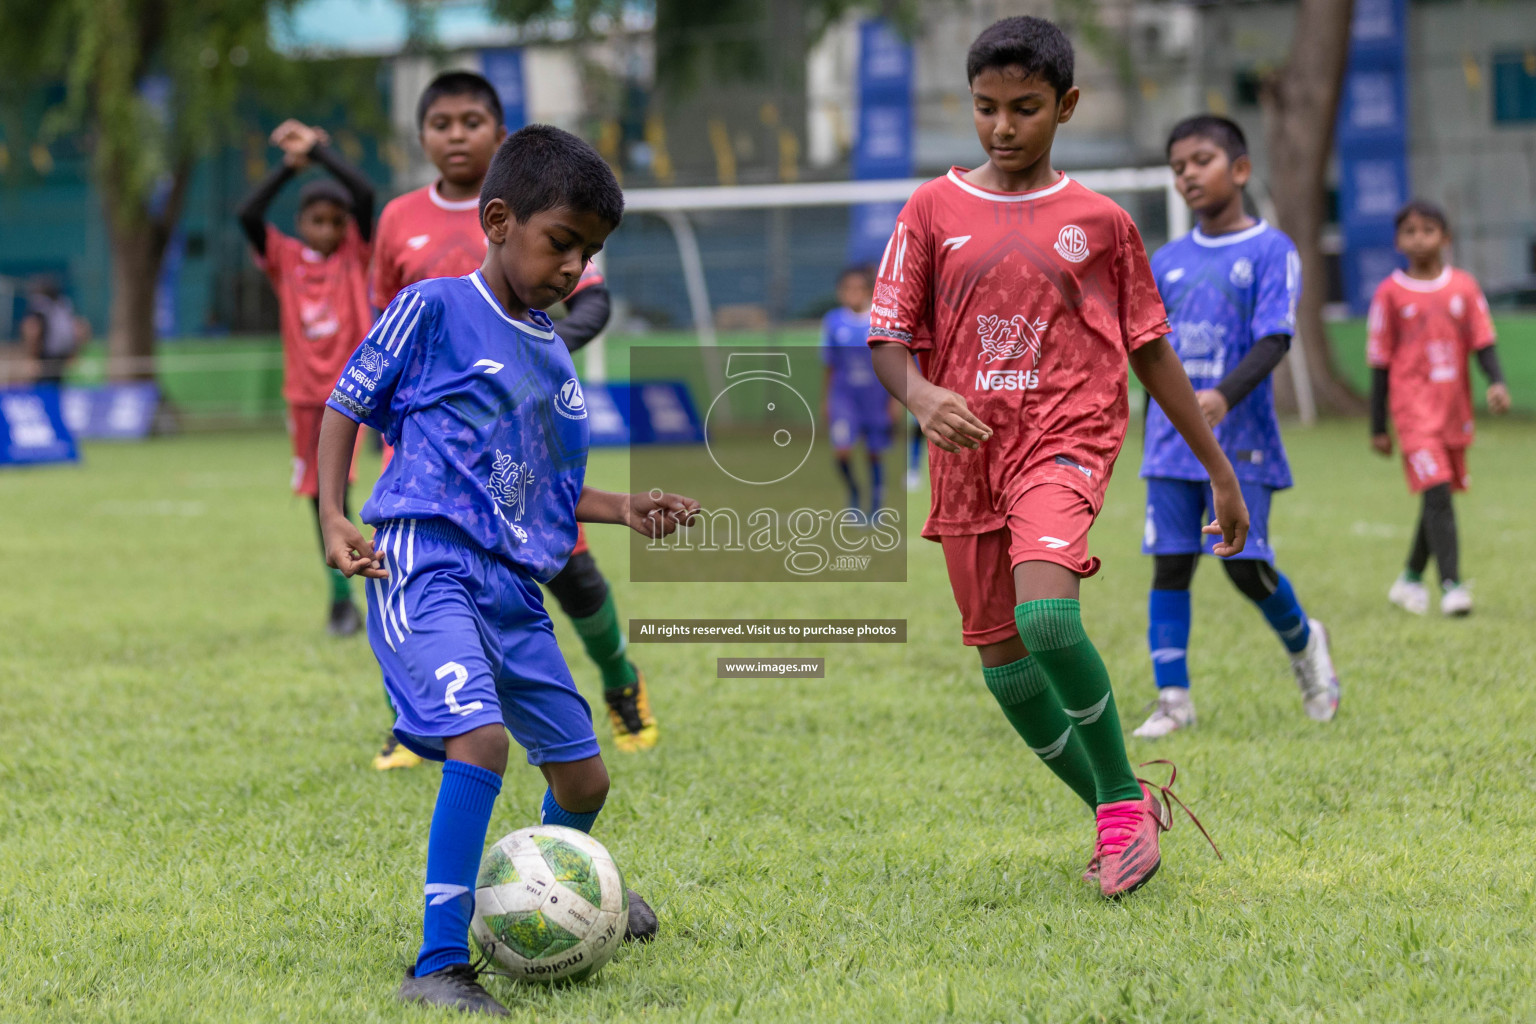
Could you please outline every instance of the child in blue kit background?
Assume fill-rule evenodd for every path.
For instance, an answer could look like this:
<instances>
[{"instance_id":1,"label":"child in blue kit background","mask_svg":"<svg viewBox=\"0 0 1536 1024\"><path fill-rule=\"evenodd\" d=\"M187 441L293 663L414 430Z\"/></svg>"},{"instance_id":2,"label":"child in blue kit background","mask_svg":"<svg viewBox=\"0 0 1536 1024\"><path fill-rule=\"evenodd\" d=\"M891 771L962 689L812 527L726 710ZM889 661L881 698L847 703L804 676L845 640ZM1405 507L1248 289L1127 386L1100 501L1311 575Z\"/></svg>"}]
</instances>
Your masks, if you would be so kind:
<instances>
[{"instance_id":1,"label":"child in blue kit background","mask_svg":"<svg viewBox=\"0 0 1536 1024\"><path fill-rule=\"evenodd\" d=\"M882 507L884 488L882 459L891 442L893 400L876 377L867 342L875 277L873 267L848 267L839 276L836 293L840 304L825 315L822 322L822 357L826 369L824 412L838 469L848 494L847 507L864 519L857 476L852 464L853 451L861 439L865 445L869 470L869 520Z\"/></svg>"},{"instance_id":2,"label":"child in blue kit background","mask_svg":"<svg viewBox=\"0 0 1536 1024\"><path fill-rule=\"evenodd\" d=\"M578 521L627 525L647 536L665 535L689 520L698 503L672 494L612 494L583 486L588 442L587 410L569 353L542 309L564 299L622 216L623 196L608 166L587 143L558 129L535 124L512 135L499 147L481 189L480 214L489 249L481 269L464 277L426 280L400 290L351 359L328 402L320 440L320 505L328 559L339 570L368 577L368 635L397 715L395 736L417 754L445 762L428 844L422 948L399 991L400 999L495 1013L506 1012L476 981L466 942L476 873L509 751L508 729L548 780L542 821L589 831L609 791L587 704L573 685L538 588L561 569L575 545ZM396 452L360 515L377 529L371 543L344 517L341 501L358 423L378 428ZM654 913L631 892L628 938L650 938L657 931Z\"/></svg>"},{"instance_id":3,"label":"child in blue kit background","mask_svg":"<svg viewBox=\"0 0 1536 1024\"><path fill-rule=\"evenodd\" d=\"M1295 330L1294 313L1301 286L1299 257L1291 240L1276 228L1245 213L1242 192L1252 172L1244 136L1236 123L1210 114L1182 120L1170 133L1167 153L1179 191L1198 219L1196 229L1156 251L1151 263L1172 327L1172 339L1207 419L1238 476L1251 519L1246 550L1221 562L1233 584L1258 607L1287 649L1308 716L1328 722L1336 712L1339 690L1323 625L1305 614L1287 578L1275 569L1268 527L1272 494L1293 485L1275 410L1271 373L1285 356ZM1195 723L1186 658L1191 618L1189 588L1201 553L1211 553L1212 538L1200 534L1211 505L1209 476L1160 408L1149 400L1141 475L1148 481L1143 553L1154 556L1154 576L1149 601L1149 644L1158 694L1157 710L1133 734L1155 739Z\"/></svg>"}]
</instances>

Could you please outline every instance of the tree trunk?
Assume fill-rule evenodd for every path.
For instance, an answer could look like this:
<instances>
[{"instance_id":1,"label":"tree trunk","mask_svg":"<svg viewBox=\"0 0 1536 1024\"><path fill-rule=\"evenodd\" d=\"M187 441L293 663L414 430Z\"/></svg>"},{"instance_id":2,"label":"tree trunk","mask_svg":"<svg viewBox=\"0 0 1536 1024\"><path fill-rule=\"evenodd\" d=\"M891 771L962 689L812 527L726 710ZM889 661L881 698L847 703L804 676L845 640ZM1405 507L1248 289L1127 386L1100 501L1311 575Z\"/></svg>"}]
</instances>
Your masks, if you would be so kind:
<instances>
[{"instance_id":1,"label":"tree trunk","mask_svg":"<svg viewBox=\"0 0 1536 1024\"><path fill-rule=\"evenodd\" d=\"M1321 248L1321 234L1326 215L1327 175L1342 84L1347 63L1354 0L1299 0L1294 34L1288 61L1264 81L1261 95L1270 165L1270 186L1280 226L1296 243L1301 257L1303 286L1297 312L1297 326L1318 410L1338 414L1359 414L1365 406L1337 369L1323 313L1327 289L1327 268Z\"/></svg>"},{"instance_id":2,"label":"tree trunk","mask_svg":"<svg viewBox=\"0 0 1536 1024\"><path fill-rule=\"evenodd\" d=\"M148 201L125 195L116 183L122 180L109 157L101 182L103 203L111 253L111 285L107 347L107 374L114 381L154 380L156 291L166 246L171 233L179 219L191 170L190 157L178 160L159 204L159 214L152 212Z\"/></svg>"}]
</instances>

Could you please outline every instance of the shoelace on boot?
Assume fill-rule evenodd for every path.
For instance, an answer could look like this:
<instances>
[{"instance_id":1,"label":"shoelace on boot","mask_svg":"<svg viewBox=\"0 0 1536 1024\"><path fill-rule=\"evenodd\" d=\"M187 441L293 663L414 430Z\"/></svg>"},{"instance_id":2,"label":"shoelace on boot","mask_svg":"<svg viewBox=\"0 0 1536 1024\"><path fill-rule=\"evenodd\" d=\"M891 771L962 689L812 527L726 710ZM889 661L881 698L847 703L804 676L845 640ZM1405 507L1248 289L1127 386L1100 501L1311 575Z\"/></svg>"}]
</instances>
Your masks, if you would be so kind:
<instances>
[{"instance_id":1,"label":"shoelace on boot","mask_svg":"<svg viewBox=\"0 0 1536 1024\"><path fill-rule=\"evenodd\" d=\"M1095 815L1098 834L1095 850L1095 858L1116 855L1127 846L1139 826L1143 811L1139 800L1118 802L1100 807Z\"/></svg>"},{"instance_id":2,"label":"shoelace on boot","mask_svg":"<svg viewBox=\"0 0 1536 1024\"><path fill-rule=\"evenodd\" d=\"M1178 805L1200 831L1220 860L1225 859L1205 828L1194 814L1174 792L1171 788L1177 777L1177 768L1171 761L1164 759L1157 759L1141 763L1137 767L1142 768L1152 765L1167 765L1170 770L1170 776L1166 784L1159 784L1138 777L1138 782L1154 789L1161 797L1171 825L1172 818L1170 800Z\"/></svg>"}]
</instances>

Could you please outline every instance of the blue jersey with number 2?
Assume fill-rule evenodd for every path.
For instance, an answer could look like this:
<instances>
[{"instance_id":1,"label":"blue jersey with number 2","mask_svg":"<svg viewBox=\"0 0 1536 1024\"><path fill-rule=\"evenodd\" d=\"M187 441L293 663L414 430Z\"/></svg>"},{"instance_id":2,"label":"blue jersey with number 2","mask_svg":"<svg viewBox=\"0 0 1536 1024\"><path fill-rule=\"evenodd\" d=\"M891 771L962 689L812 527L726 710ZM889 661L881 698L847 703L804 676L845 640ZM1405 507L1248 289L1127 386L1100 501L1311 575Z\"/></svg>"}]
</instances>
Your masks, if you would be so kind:
<instances>
[{"instance_id":1,"label":"blue jersey with number 2","mask_svg":"<svg viewBox=\"0 0 1536 1024\"><path fill-rule=\"evenodd\" d=\"M407 287L396 296L344 369L327 405L380 431L396 451L360 515L366 523L435 518L449 521L477 545L545 582L563 567L576 541L575 507L583 486L589 436L585 402L569 353L543 312L532 311L532 323L509 318L478 271L465 277L432 279Z\"/></svg>"},{"instance_id":2,"label":"blue jersey with number 2","mask_svg":"<svg viewBox=\"0 0 1536 1024\"><path fill-rule=\"evenodd\" d=\"M1213 388L1237 365L1259 339L1272 334L1295 334L1295 308L1301 282L1299 257L1291 240L1282 232L1262 221L1243 231L1211 237L1197 229L1157 250L1151 264L1172 328L1170 338L1196 390ZM1266 378L1230 410L1214 432L1240 479L1274 488L1290 487L1292 481L1275 410L1272 378ZM1148 410L1142 476L1207 481L1208 474L1160 408L1153 402Z\"/></svg>"}]
</instances>

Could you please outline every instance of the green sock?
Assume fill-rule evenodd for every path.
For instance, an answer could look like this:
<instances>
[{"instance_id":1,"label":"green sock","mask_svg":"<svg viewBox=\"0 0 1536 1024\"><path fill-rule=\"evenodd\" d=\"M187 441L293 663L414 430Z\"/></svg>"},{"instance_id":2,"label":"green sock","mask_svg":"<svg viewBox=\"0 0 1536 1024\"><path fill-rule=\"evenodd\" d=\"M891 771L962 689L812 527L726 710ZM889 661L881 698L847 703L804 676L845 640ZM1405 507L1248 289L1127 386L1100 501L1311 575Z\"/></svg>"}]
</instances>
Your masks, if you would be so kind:
<instances>
[{"instance_id":1,"label":"green sock","mask_svg":"<svg viewBox=\"0 0 1536 1024\"><path fill-rule=\"evenodd\" d=\"M1087 758L1093 767L1098 804L1142 798L1142 791L1126 756L1120 722L1106 668L1082 626L1079 601L1072 599L1050 599L1027 602L1016 607L1015 616L1021 638L1052 684L1065 714L1073 719L1074 735L1081 737Z\"/></svg>"},{"instance_id":2,"label":"green sock","mask_svg":"<svg viewBox=\"0 0 1536 1024\"><path fill-rule=\"evenodd\" d=\"M333 604L351 600L350 581L342 572L334 568L327 567L331 588L331 599Z\"/></svg>"},{"instance_id":3,"label":"green sock","mask_svg":"<svg viewBox=\"0 0 1536 1024\"><path fill-rule=\"evenodd\" d=\"M627 642L620 628L615 604L610 592L597 612L590 616L571 620L589 656L599 668L605 690L621 689L635 684L638 672L625 656Z\"/></svg>"},{"instance_id":4,"label":"green sock","mask_svg":"<svg viewBox=\"0 0 1536 1024\"><path fill-rule=\"evenodd\" d=\"M1412 569L1405 569L1403 572L1403 578L1407 581L1413 583L1418 583L1422 582L1422 573L1413 571Z\"/></svg>"},{"instance_id":5,"label":"green sock","mask_svg":"<svg viewBox=\"0 0 1536 1024\"><path fill-rule=\"evenodd\" d=\"M1034 753L1091 808L1096 807L1097 800L1094 774L1080 739L1071 728L1071 724L1050 686L1049 680L1035 659L1027 657L1002 666L982 667L986 685L998 702L1011 725Z\"/></svg>"}]
</instances>

